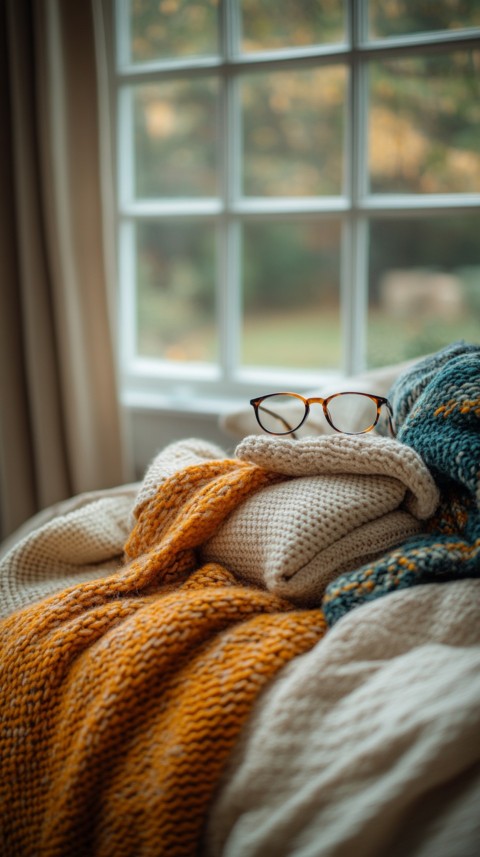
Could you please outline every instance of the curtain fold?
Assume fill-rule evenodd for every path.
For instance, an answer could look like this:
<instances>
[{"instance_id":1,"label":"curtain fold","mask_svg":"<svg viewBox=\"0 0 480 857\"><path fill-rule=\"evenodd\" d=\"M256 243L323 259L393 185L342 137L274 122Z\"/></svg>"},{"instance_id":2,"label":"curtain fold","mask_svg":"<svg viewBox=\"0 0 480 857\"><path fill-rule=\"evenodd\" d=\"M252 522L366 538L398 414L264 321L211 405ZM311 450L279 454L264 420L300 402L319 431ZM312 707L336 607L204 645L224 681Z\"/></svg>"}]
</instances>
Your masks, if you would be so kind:
<instances>
[{"instance_id":1,"label":"curtain fold","mask_svg":"<svg viewBox=\"0 0 480 857\"><path fill-rule=\"evenodd\" d=\"M0 183L0 505L3 538L37 510L80 492L117 485L129 478L124 451L122 416L119 404L113 337L112 298L113 219L105 216L105 184L101 160L101 114L108 129L108 111L98 62L107 62L99 40L102 36L95 2L66 3L61 0L6 0L0 10Z\"/></svg>"}]
</instances>

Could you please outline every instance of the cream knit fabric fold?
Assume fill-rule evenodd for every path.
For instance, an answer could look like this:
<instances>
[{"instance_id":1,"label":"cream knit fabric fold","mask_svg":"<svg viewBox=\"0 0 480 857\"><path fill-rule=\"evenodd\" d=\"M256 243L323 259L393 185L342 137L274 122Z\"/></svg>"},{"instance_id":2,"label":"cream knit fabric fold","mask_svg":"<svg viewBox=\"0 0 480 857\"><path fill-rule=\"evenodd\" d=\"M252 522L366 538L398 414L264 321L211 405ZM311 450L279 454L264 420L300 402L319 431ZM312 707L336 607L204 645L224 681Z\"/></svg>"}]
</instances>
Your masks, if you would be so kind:
<instances>
[{"instance_id":1,"label":"cream knit fabric fold","mask_svg":"<svg viewBox=\"0 0 480 857\"><path fill-rule=\"evenodd\" d=\"M285 481L265 488L249 498L235 510L202 549L203 559L223 563L243 579L260 585L301 605L319 604L327 584L340 574L372 560L421 530L420 521L432 515L438 503L438 491L432 477L420 458L414 451L394 440L366 435L354 436L339 435L298 440L258 436L247 437L236 449L236 457L287 477Z\"/></svg>"},{"instance_id":2,"label":"cream knit fabric fold","mask_svg":"<svg viewBox=\"0 0 480 857\"><path fill-rule=\"evenodd\" d=\"M284 438L248 437L236 449L236 457L278 474L278 482L260 490L242 502L200 549L201 558L226 564L237 577L269 589L302 605L318 603L328 582L342 572L376 557L420 530L419 519L430 517L437 503L437 490L425 465L413 450L392 440L366 436L348 437L344 435L292 441ZM135 485L77 498L61 507L66 510L22 538L0 561L0 616L9 612L71 585L114 572L121 566L123 545L135 519L163 482L180 470L214 460L226 460L221 448L196 438L167 445L152 462L138 491Z\"/></svg>"},{"instance_id":3,"label":"cream knit fabric fold","mask_svg":"<svg viewBox=\"0 0 480 857\"><path fill-rule=\"evenodd\" d=\"M121 566L123 558L123 546L130 530L130 515L137 491L137 485L128 485L113 489L86 493L59 504L32 520L30 530L26 525L19 534L19 539L0 559L0 618L14 611L74 584L80 583L113 573Z\"/></svg>"},{"instance_id":4,"label":"cream knit fabric fold","mask_svg":"<svg viewBox=\"0 0 480 857\"><path fill-rule=\"evenodd\" d=\"M388 476L394 478L404 485L406 507L416 518L423 519L432 515L439 500L438 490L430 473L420 456L411 448L393 439L369 433L351 436L344 434L318 438L314 437L296 441L285 438L266 436L253 436L245 438L236 448L235 455L240 459L254 463L266 469L290 476L304 476L316 474L362 474L372 476Z\"/></svg>"}]
</instances>

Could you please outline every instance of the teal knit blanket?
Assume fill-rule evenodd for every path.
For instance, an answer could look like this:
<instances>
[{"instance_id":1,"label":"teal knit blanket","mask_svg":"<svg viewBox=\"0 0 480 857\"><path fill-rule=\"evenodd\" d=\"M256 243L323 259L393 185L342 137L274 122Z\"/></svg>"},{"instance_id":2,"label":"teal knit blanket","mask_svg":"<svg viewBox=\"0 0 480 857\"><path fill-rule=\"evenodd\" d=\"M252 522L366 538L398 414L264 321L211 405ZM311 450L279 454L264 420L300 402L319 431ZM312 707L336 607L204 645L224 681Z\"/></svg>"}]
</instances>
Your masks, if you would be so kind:
<instances>
[{"instance_id":1,"label":"teal knit blanket","mask_svg":"<svg viewBox=\"0 0 480 857\"><path fill-rule=\"evenodd\" d=\"M430 470L440 490L441 500L434 517L427 522L426 532L411 538L376 561L339 577L328 586L322 603L328 623L332 625L352 608L397 590L417 585L480 576L480 346L455 343L437 354L423 360L399 378L389 394L394 411L398 440L416 450Z\"/></svg>"}]
</instances>

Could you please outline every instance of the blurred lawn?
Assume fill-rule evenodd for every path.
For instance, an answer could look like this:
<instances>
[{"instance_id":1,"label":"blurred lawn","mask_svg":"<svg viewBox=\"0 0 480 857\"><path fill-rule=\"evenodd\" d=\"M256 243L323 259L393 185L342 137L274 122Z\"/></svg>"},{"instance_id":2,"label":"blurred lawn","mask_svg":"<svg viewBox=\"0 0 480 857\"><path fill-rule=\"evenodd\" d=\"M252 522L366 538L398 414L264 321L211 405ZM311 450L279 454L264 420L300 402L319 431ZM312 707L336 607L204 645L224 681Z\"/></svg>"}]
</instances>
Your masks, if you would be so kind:
<instances>
[{"instance_id":1,"label":"blurred lawn","mask_svg":"<svg viewBox=\"0 0 480 857\"><path fill-rule=\"evenodd\" d=\"M241 365L301 369L338 369L341 363L340 330L338 313L333 310L319 312L317 306L312 311L260 314L245 323L241 347ZM394 363L434 351L457 339L480 343L480 322L474 315L450 322L430 320L394 320L379 312L371 312L369 317L367 350L368 366L373 367ZM143 328L139 337L139 350L142 355L170 359L177 361L216 361L218 333L213 325L200 324L183 335L179 334L172 339L171 329L168 346L162 339L161 333L153 318L144 317Z\"/></svg>"},{"instance_id":2,"label":"blurred lawn","mask_svg":"<svg viewBox=\"0 0 480 857\"><path fill-rule=\"evenodd\" d=\"M283 367L297 369L316 369L320 366L324 368L335 369L340 365L341 358L340 339L340 325L338 312L331 310L319 312L316 306L309 312L271 313L248 319L244 327L241 358L242 365Z\"/></svg>"}]
</instances>

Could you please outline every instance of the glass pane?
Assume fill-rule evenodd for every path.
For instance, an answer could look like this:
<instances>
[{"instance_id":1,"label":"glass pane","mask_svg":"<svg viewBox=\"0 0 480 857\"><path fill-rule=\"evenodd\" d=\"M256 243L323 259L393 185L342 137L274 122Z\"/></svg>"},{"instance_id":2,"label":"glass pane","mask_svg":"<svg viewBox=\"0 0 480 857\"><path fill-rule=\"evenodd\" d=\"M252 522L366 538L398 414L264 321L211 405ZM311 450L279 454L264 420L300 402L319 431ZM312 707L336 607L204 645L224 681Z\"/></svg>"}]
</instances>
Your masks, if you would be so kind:
<instances>
[{"instance_id":1,"label":"glass pane","mask_svg":"<svg viewBox=\"0 0 480 857\"><path fill-rule=\"evenodd\" d=\"M187 223L171 224L144 222L137 224L137 318L138 352L141 356L157 357L175 361L214 361L217 353L217 333L215 319L215 246L214 227L210 224Z\"/></svg>"},{"instance_id":2,"label":"glass pane","mask_svg":"<svg viewBox=\"0 0 480 857\"><path fill-rule=\"evenodd\" d=\"M346 36L344 3L339 0L268 0L241 0L241 12L242 30L241 49L245 52L270 50L291 47L296 48L320 44L343 42Z\"/></svg>"},{"instance_id":3,"label":"glass pane","mask_svg":"<svg viewBox=\"0 0 480 857\"><path fill-rule=\"evenodd\" d=\"M328 404L328 410L332 422L338 430L349 433L358 433L369 430L374 426L377 421L377 405L375 401L367 396L344 393L333 397Z\"/></svg>"},{"instance_id":4,"label":"glass pane","mask_svg":"<svg viewBox=\"0 0 480 857\"><path fill-rule=\"evenodd\" d=\"M374 221L370 230L370 259L368 361L371 366L384 365L432 352L457 339L480 343L480 214Z\"/></svg>"},{"instance_id":5,"label":"glass pane","mask_svg":"<svg viewBox=\"0 0 480 857\"><path fill-rule=\"evenodd\" d=\"M480 191L480 51L457 51L446 55L387 60L371 64L370 75L369 167L372 192L382 193L456 193Z\"/></svg>"},{"instance_id":6,"label":"glass pane","mask_svg":"<svg viewBox=\"0 0 480 857\"><path fill-rule=\"evenodd\" d=\"M476 0L422 0L387 0L369 0L369 38L380 38L428 32L442 30L457 30L463 28L480 26L480 3Z\"/></svg>"},{"instance_id":7,"label":"glass pane","mask_svg":"<svg viewBox=\"0 0 480 857\"><path fill-rule=\"evenodd\" d=\"M243 189L246 196L301 196L332 195L341 193L343 185L343 153L346 88L346 69L336 66L314 70L261 73L248 75L243 79L242 88L244 158Z\"/></svg>"},{"instance_id":8,"label":"glass pane","mask_svg":"<svg viewBox=\"0 0 480 857\"><path fill-rule=\"evenodd\" d=\"M260 404L257 411L257 418L260 422L262 428L266 431L276 434L285 434L297 428L304 421L306 409L303 400L287 395L272 395L266 397Z\"/></svg>"},{"instance_id":9,"label":"glass pane","mask_svg":"<svg viewBox=\"0 0 480 857\"><path fill-rule=\"evenodd\" d=\"M130 13L131 36L130 43L131 60L135 63L182 57L210 55L218 53L218 37L217 18L218 0L161 0L157 3L150 0L131 0Z\"/></svg>"},{"instance_id":10,"label":"glass pane","mask_svg":"<svg viewBox=\"0 0 480 857\"><path fill-rule=\"evenodd\" d=\"M196 80L179 80L139 86L134 89L135 145L135 194L141 198L164 197L174 198L185 197L212 196L217 195L217 130L218 80L201 78Z\"/></svg>"},{"instance_id":11,"label":"glass pane","mask_svg":"<svg viewBox=\"0 0 480 857\"><path fill-rule=\"evenodd\" d=\"M244 312L242 338L242 361L244 365L259 365L271 367L317 369L321 366L338 368L340 364L340 323L339 290L340 222L317 221L299 222L258 222L245 224L243 232L243 294Z\"/></svg>"}]
</instances>

